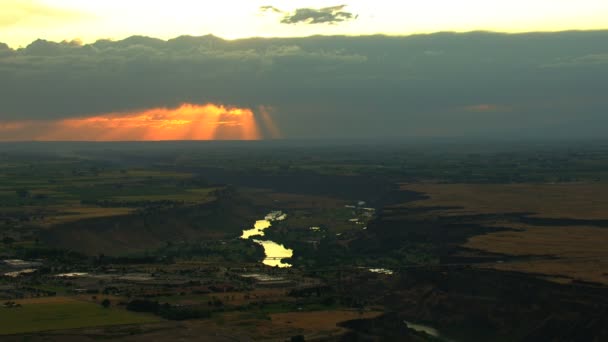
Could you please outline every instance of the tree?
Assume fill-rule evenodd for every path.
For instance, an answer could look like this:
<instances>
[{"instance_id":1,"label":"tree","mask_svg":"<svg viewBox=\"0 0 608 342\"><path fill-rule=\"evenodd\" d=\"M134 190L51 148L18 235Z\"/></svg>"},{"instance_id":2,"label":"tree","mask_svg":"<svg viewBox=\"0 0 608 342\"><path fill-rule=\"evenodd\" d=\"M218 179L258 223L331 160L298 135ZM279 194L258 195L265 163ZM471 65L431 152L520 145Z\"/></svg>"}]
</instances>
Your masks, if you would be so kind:
<instances>
[{"instance_id":1,"label":"tree","mask_svg":"<svg viewBox=\"0 0 608 342\"><path fill-rule=\"evenodd\" d=\"M9 237L4 237L2 240L3 243L7 245L10 245L16 241L13 238Z\"/></svg>"},{"instance_id":2,"label":"tree","mask_svg":"<svg viewBox=\"0 0 608 342\"><path fill-rule=\"evenodd\" d=\"M110 300L106 298L107 299L104 299L101 303L101 305L105 308L109 308L111 304Z\"/></svg>"},{"instance_id":3,"label":"tree","mask_svg":"<svg viewBox=\"0 0 608 342\"><path fill-rule=\"evenodd\" d=\"M159 308L159 303L154 301L144 300L138 299L134 299L127 304L126 309L131 311L140 312L150 312L154 313L158 312Z\"/></svg>"},{"instance_id":4,"label":"tree","mask_svg":"<svg viewBox=\"0 0 608 342\"><path fill-rule=\"evenodd\" d=\"M16 189L16 194L21 198L26 198L30 195L28 190L24 189L18 189L17 191Z\"/></svg>"}]
</instances>

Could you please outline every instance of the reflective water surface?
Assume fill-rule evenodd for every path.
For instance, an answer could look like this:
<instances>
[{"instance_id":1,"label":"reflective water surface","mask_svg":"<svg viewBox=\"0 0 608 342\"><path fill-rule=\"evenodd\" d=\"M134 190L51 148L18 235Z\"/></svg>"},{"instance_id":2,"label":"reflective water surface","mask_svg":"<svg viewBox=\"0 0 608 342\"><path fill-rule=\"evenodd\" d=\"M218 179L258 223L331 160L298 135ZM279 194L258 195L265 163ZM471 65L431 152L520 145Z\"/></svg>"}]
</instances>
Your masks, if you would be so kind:
<instances>
[{"instance_id":1,"label":"reflective water surface","mask_svg":"<svg viewBox=\"0 0 608 342\"><path fill-rule=\"evenodd\" d=\"M438 330L432 327L420 324L414 323L408 321L404 321L408 328L419 332L423 332L433 337L439 338L442 336L441 335Z\"/></svg>"},{"instance_id":2,"label":"reflective water surface","mask_svg":"<svg viewBox=\"0 0 608 342\"><path fill-rule=\"evenodd\" d=\"M247 239L252 236L261 235L259 236L264 236L264 230L270 227L271 226L271 222L267 220L259 220L255 223L253 228L248 230L244 230L242 235L241 238L243 239Z\"/></svg>"},{"instance_id":3,"label":"reflective water surface","mask_svg":"<svg viewBox=\"0 0 608 342\"><path fill-rule=\"evenodd\" d=\"M263 246L265 251L266 257L263 261L264 264L268 266L275 267L287 268L292 266L291 264L282 262L282 259L287 258L291 258L293 255L293 249L288 249L282 245L272 241L267 241L255 240L253 241Z\"/></svg>"},{"instance_id":4,"label":"reflective water surface","mask_svg":"<svg viewBox=\"0 0 608 342\"><path fill-rule=\"evenodd\" d=\"M241 239L249 239L250 237L259 237L253 240L256 243L264 247L266 258L262 261L266 266L285 268L293 266L288 263L282 262L282 259L293 257L293 250L286 247L273 241L263 240L259 238L264 236L264 230L271 227L273 221L281 221L287 219L287 214L285 214L280 211L274 211L265 216L265 219L256 221L253 228L244 230Z\"/></svg>"}]
</instances>

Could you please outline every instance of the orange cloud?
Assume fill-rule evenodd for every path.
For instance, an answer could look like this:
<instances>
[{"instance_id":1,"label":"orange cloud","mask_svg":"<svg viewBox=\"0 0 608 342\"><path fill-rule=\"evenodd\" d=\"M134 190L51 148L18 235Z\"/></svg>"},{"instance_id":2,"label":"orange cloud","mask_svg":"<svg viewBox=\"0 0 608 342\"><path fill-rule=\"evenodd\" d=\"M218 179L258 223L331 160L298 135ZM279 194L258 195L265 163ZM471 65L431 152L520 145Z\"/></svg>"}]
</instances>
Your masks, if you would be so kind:
<instances>
[{"instance_id":1,"label":"orange cloud","mask_svg":"<svg viewBox=\"0 0 608 342\"><path fill-rule=\"evenodd\" d=\"M10 141L21 140L62 141L152 141L175 140L257 140L262 138L255 116L252 110L245 108L227 107L222 105L208 104L204 105L184 104L176 108L157 108L134 112L104 114L90 117L74 118L51 121L24 121L0 122L0 140ZM269 115L264 117L264 124L276 128Z\"/></svg>"},{"instance_id":2,"label":"orange cloud","mask_svg":"<svg viewBox=\"0 0 608 342\"><path fill-rule=\"evenodd\" d=\"M25 122L0 122L0 132L7 131L12 131L22 129L27 126Z\"/></svg>"}]
</instances>

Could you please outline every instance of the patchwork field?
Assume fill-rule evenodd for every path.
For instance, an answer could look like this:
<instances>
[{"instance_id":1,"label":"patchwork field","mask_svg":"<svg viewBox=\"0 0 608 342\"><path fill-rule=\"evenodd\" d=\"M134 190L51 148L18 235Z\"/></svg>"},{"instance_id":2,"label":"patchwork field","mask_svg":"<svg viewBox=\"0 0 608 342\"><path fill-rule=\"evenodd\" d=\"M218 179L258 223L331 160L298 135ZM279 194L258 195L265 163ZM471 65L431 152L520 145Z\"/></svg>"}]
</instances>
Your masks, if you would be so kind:
<instances>
[{"instance_id":1,"label":"patchwork field","mask_svg":"<svg viewBox=\"0 0 608 342\"><path fill-rule=\"evenodd\" d=\"M91 218L125 215L147 203L177 202L185 204L205 203L213 200L212 194L217 188L201 187L193 178L193 174L147 170L112 170L100 171L94 167L86 169L80 164L57 165L49 162L35 168L25 164L2 169L3 174L0 174L0 217L14 218L41 226L47 226Z\"/></svg>"},{"instance_id":2,"label":"patchwork field","mask_svg":"<svg viewBox=\"0 0 608 342\"><path fill-rule=\"evenodd\" d=\"M1 341L142 341L327 340L425 340L425 336L409 330L403 320L425 324L457 341L538 340L540 335L578 337L583 332L594 334L607 323L601 312L608 285L608 187L603 166L591 175L583 174L588 166L563 171L565 157L543 157L541 161L525 145L523 154L493 156L449 153L428 154L429 149L409 152L380 145L369 150L355 146L326 152L325 148L288 150L282 141L276 146L260 146L260 153L230 144L224 150L204 143L158 152L119 153L100 144L99 158L80 151L81 157L52 157L0 155L0 267L0 319ZM264 231L264 238L293 250L290 270L264 267L264 247L242 238L243 231L275 209L288 215ZM513 171L513 165L530 165L528 174ZM16 274L20 266L38 268L36 272ZM105 298L113 303L108 309L100 305ZM2 164L2 158L16 162Z\"/></svg>"},{"instance_id":3,"label":"patchwork field","mask_svg":"<svg viewBox=\"0 0 608 342\"><path fill-rule=\"evenodd\" d=\"M14 164L0 170L0 229L11 238L21 240L11 247L38 246L52 240L52 247L65 247L84 252L91 250L87 243L96 245L91 253L106 252L128 253L133 235L143 235L137 250L156 248L166 240L166 236L157 236L149 232L149 224L159 224L160 218L137 223L147 234L131 233L127 230L119 227L115 223L133 220L130 216L142 211L156 212L161 209L181 207L185 211L194 206L208 204L217 199L216 194L221 188L211 186L191 173L179 172L120 168L99 162L71 161L56 162L43 160L35 167L28 163ZM104 229L112 229L110 242L97 238L97 232L100 226ZM66 225L73 229L64 234L68 239L61 238ZM199 231L198 227L184 228L191 231ZM9 247L2 245L3 251Z\"/></svg>"},{"instance_id":4,"label":"patchwork field","mask_svg":"<svg viewBox=\"0 0 608 342\"><path fill-rule=\"evenodd\" d=\"M168 303L182 305L196 305L205 304L214 298L218 298L226 302L224 304L235 306L249 304L253 302L262 301L266 303L281 302L291 302L295 299L288 297L286 291L283 289L253 289L255 290L244 292L224 292L220 294L199 294L180 296L156 297L155 300Z\"/></svg>"}]
</instances>

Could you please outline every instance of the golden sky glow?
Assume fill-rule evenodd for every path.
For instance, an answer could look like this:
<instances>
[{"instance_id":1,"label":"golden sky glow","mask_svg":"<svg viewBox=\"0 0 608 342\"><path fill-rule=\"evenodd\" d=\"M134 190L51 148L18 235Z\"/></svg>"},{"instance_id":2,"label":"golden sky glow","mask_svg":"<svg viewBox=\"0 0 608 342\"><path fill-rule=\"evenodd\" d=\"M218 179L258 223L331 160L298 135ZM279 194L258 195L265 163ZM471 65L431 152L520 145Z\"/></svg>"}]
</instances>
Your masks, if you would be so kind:
<instances>
[{"instance_id":1,"label":"golden sky glow","mask_svg":"<svg viewBox=\"0 0 608 342\"><path fill-rule=\"evenodd\" d=\"M230 108L223 106L211 104L202 105L184 104L177 108L157 108L134 112L122 113L112 113L83 118L74 118L51 121L45 120L14 121L0 122L0 140L10 141L21 140L60 141L151 141L174 140L257 140L263 138L252 110L244 108ZM273 120L266 110L264 122L268 121L272 128L266 128L273 135L272 129L276 129Z\"/></svg>"},{"instance_id":2,"label":"golden sky glow","mask_svg":"<svg viewBox=\"0 0 608 342\"><path fill-rule=\"evenodd\" d=\"M71 0L1 0L0 5L0 42L5 42L13 47L24 46L38 38L56 41L80 39L87 43L103 38L120 39L137 34L167 39L182 35L199 35L212 34L229 39L256 36L304 36L318 34L404 34L451 31L487 30L509 32L603 29L608 28L608 0L418 0L406 1L378 0L374 1L362 0L329 1L325 0L231 0L219 1L181 0L161 1L115 0L93 1ZM280 24L281 14L271 12L261 13L260 6L270 5L285 11L293 11L298 8L322 8L346 3L345 10L357 15L358 19L332 25Z\"/></svg>"}]
</instances>

